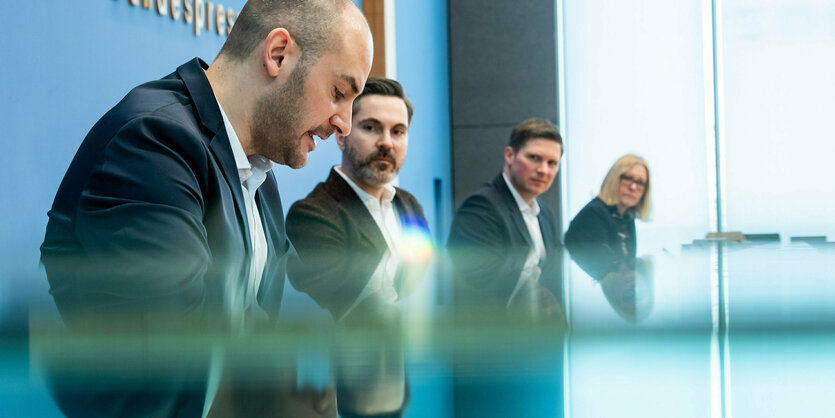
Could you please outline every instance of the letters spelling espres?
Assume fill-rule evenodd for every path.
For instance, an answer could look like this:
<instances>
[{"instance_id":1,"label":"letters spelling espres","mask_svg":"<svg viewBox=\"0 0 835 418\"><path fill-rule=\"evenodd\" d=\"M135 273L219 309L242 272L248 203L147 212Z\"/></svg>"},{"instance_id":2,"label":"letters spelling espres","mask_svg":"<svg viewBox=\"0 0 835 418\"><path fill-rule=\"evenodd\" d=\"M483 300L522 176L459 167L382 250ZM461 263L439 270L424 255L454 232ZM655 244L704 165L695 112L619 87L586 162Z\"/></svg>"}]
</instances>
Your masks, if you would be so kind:
<instances>
[{"instance_id":1,"label":"letters spelling espres","mask_svg":"<svg viewBox=\"0 0 835 418\"><path fill-rule=\"evenodd\" d=\"M192 25L194 35L199 36L202 30L210 31L214 30L218 35L229 35L238 15L232 8L226 8L221 4L216 4L210 1L198 0L127 0L131 6L140 6L146 9L155 9L159 16L169 16L174 21L181 20L185 23Z\"/></svg>"}]
</instances>

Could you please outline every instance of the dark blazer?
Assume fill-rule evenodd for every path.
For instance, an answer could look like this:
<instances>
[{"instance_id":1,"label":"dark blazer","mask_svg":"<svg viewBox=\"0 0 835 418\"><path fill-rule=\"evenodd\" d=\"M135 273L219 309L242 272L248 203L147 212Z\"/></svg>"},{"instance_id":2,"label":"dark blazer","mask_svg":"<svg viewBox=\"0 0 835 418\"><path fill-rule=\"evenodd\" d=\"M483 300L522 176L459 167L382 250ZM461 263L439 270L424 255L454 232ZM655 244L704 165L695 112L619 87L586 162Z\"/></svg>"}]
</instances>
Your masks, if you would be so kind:
<instances>
[{"instance_id":1,"label":"dark blazer","mask_svg":"<svg viewBox=\"0 0 835 418\"><path fill-rule=\"evenodd\" d=\"M51 210L41 253L54 300L69 328L86 332L97 318L112 321L108 326L146 336L162 329L203 326L223 331L231 324L227 310L236 289L242 289L247 277L251 254L249 233L238 172L217 102L203 70L209 66L195 58L164 78L138 86L96 123L80 146L60 186ZM85 404L75 395L60 406L67 415L92 416L100 413L117 416L200 416L205 394L205 381L198 370L187 378L172 370L179 377L155 383L157 393L122 393L116 390ZM285 233L281 201L272 172L255 195L270 251L258 295L259 304L275 318L280 305L287 254L291 249ZM195 383L186 390L179 378Z\"/></svg>"},{"instance_id":2,"label":"dark blazer","mask_svg":"<svg viewBox=\"0 0 835 418\"><path fill-rule=\"evenodd\" d=\"M636 240L635 219L628 211L623 217L619 216L616 207L606 205L601 199L596 197L585 206L573 219L565 235L565 245L574 261L589 275L598 280L602 279L606 274L620 270L621 268L634 269L636 256Z\"/></svg>"},{"instance_id":3,"label":"dark blazer","mask_svg":"<svg viewBox=\"0 0 835 418\"><path fill-rule=\"evenodd\" d=\"M447 246L453 265L457 303L477 303L484 302L503 307L511 296L533 243L521 212L501 173L492 180L466 199L456 213L451 228ZM547 256L538 282L551 292L559 302L561 295L561 248L553 215L546 206L540 203L539 221Z\"/></svg>"},{"instance_id":4,"label":"dark blazer","mask_svg":"<svg viewBox=\"0 0 835 418\"><path fill-rule=\"evenodd\" d=\"M298 254L298 259L291 259L288 266L288 276L294 288L311 296L320 306L329 310L335 319L339 319L352 305L364 289L388 247L382 234L368 210L351 187L333 168L326 181L318 184L306 198L294 203L287 213L287 232ZM429 231L421 206L413 196L402 189L397 188L393 203L400 215L404 233L419 234L428 239ZM395 282L399 297L404 297L413 290L425 270L427 259L420 262L401 262Z\"/></svg>"},{"instance_id":5,"label":"dark blazer","mask_svg":"<svg viewBox=\"0 0 835 418\"><path fill-rule=\"evenodd\" d=\"M287 220L288 234L299 256L288 261L288 277L294 288L307 294L322 307L328 309L335 320L340 319L353 304L363 291L388 248L384 236L366 207L351 187L339 173L332 169L326 181L318 184L308 196L292 205L288 212ZM358 324L363 327L370 326L377 332L383 332L363 352L361 361L356 354L349 356L347 366L338 354L334 359L339 415L345 417L364 416L355 413L354 408L362 409L363 393L371 388L394 384L403 378L404 391L402 403L396 411L374 416L401 417L409 402L410 392L402 360L402 346L398 339L383 331L398 324L399 310L370 295L345 318L344 326L349 327ZM397 188L392 202L399 214L404 237L414 233L429 238L428 228L421 206L413 196L404 190ZM399 298L407 296L422 280L429 260L412 259L405 253L394 281ZM368 377L343 379L343 370L355 370L359 364Z\"/></svg>"}]
</instances>

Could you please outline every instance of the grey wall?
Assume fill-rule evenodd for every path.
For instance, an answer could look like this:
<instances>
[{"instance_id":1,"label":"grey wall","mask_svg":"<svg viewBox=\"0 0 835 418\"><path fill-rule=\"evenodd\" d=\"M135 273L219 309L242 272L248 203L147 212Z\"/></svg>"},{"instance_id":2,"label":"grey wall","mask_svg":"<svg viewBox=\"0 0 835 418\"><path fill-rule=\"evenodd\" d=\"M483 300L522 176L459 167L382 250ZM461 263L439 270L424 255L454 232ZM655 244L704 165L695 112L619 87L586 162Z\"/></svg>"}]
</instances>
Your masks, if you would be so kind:
<instances>
[{"instance_id":1,"label":"grey wall","mask_svg":"<svg viewBox=\"0 0 835 418\"><path fill-rule=\"evenodd\" d=\"M471 193L501 170L503 163L502 151L507 144L512 127L524 119L532 117L546 118L558 124L558 102L556 1L550 0L490 1L486 0L449 0L450 76L452 127L453 199L456 208ZM539 198L559 217L559 192L557 179L551 189Z\"/></svg>"}]
</instances>

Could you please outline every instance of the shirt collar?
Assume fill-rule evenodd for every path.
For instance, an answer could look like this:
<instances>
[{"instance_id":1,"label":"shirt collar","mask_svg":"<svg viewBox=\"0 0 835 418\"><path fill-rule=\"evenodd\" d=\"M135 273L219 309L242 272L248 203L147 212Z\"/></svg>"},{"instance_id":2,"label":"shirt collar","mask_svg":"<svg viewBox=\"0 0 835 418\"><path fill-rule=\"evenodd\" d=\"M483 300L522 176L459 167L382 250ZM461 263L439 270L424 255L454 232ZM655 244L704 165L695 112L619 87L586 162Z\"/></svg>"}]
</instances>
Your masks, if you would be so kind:
<instances>
[{"instance_id":1,"label":"shirt collar","mask_svg":"<svg viewBox=\"0 0 835 418\"><path fill-rule=\"evenodd\" d=\"M524 213L528 213L534 216L538 216L540 211L540 207L536 198L532 199L532 204L530 205L520 196L518 192L512 184L509 179L506 173L502 172L502 176L506 184L519 208L520 212Z\"/></svg>"},{"instance_id":2,"label":"shirt collar","mask_svg":"<svg viewBox=\"0 0 835 418\"><path fill-rule=\"evenodd\" d=\"M228 117L218 101L218 106L221 114L235 161L241 183L247 182L252 177L253 189L257 189L263 182L266 178L266 173L271 170L273 163L268 159L260 155L253 155L248 157L245 153L238 137Z\"/></svg>"},{"instance_id":3,"label":"shirt collar","mask_svg":"<svg viewBox=\"0 0 835 418\"><path fill-rule=\"evenodd\" d=\"M362 201L367 204L371 202L374 202L382 204L390 204L394 197L396 192L395 188L390 184L384 185L381 197L378 202L376 198L365 191L360 187L349 177L342 171L342 165L338 165L333 168L349 185L353 189L360 199Z\"/></svg>"}]
</instances>

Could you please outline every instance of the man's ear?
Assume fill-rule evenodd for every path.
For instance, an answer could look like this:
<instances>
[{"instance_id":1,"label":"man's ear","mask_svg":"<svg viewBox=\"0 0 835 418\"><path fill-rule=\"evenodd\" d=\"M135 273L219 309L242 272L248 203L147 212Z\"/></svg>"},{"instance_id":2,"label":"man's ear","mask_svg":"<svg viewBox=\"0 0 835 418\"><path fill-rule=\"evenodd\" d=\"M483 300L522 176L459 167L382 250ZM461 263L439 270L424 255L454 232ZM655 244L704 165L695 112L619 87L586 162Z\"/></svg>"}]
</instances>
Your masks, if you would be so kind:
<instances>
[{"instance_id":1,"label":"man's ear","mask_svg":"<svg viewBox=\"0 0 835 418\"><path fill-rule=\"evenodd\" d=\"M508 146L504 149L504 154L505 162L506 166L510 166L512 162L515 153L514 152L512 147Z\"/></svg>"},{"instance_id":2,"label":"man's ear","mask_svg":"<svg viewBox=\"0 0 835 418\"><path fill-rule=\"evenodd\" d=\"M297 45L287 30L283 28L276 28L271 31L265 39L262 54L262 59L268 75L273 78L278 76L285 68L291 67L294 60L296 61L299 50ZM286 70L285 73L290 74Z\"/></svg>"},{"instance_id":3,"label":"man's ear","mask_svg":"<svg viewBox=\"0 0 835 418\"><path fill-rule=\"evenodd\" d=\"M337 144L340 150L344 152L345 150L345 141L347 137L342 135L335 135L335 136Z\"/></svg>"}]
</instances>

